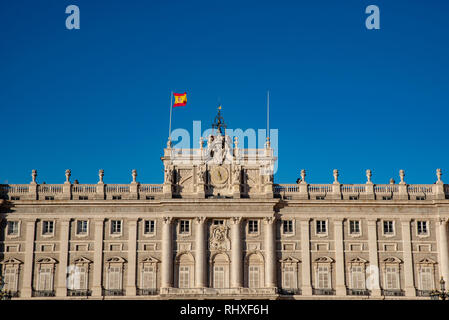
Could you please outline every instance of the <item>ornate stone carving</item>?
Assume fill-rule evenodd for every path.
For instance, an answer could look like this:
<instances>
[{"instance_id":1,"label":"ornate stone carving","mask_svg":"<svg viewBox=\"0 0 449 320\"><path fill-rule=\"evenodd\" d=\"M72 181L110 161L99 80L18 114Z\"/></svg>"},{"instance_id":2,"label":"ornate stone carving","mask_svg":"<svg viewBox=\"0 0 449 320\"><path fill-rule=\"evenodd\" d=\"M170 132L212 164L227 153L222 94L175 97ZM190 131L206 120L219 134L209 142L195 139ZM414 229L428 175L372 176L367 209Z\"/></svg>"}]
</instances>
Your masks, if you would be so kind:
<instances>
[{"instance_id":1,"label":"ornate stone carving","mask_svg":"<svg viewBox=\"0 0 449 320\"><path fill-rule=\"evenodd\" d=\"M198 183L203 184L205 183L205 170L203 166L198 166L197 176L198 180Z\"/></svg>"},{"instance_id":2,"label":"ornate stone carving","mask_svg":"<svg viewBox=\"0 0 449 320\"><path fill-rule=\"evenodd\" d=\"M164 183L168 184L172 184L173 182L173 171L171 167L167 166L165 169L164 174L165 172L165 178Z\"/></svg>"},{"instance_id":3,"label":"ornate stone carving","mask_svg":"<svg viewBox=\"0 0 449 320\"><path fill-rule=\"evenodd\" d=\"M171 223L173 219L173 217L168 216L164 216L163 219L164 224L171 224Z\"/></svg>"},{"instance_id":4,"label":"ornate stone carving","mask_svg":"<svg viewBox=\"0 0 449 320\"><path fill-rule=\"evenodd\" d=\"M228 227L223 225L214 225L211 230L210 247L211 250L229 250L230 246L230 241L228 237Z\"/></svg>"},{"instance_id":5,"label":"ornate stone carving","mask_svg":"<svg viewBox=\"0 0 449 320\"><path fill-rule=\"evenodd\" d=\"M242 218L240 217L231 217L230 220L231 224L239 224L241 222Z\"/></svg>"},{"instance_id":6,"label":"ornate stone carving","mask_svg":"<svg viewBox=\"0 0 449 320\"><path fill-rule=\"evenodd\" d=\"M241 168L238 166L233 166L232 175L233 183L236 184L240 184Z\"/></svg>"}]
</instances>

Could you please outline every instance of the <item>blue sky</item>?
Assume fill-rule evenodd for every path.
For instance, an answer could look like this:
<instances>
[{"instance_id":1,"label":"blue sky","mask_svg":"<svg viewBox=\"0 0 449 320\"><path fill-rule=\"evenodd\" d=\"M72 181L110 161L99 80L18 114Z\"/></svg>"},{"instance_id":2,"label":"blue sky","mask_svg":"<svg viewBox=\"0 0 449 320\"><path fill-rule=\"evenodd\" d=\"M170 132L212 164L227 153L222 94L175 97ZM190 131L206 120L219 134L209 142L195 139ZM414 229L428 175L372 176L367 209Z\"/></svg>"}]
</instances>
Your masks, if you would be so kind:
<instances>
[{"instance_id":1,"label":"blue sky","mask_svg":"<svg viewBox=\"0 0 449 320\"><path fill-rule=\"evenodd\" d=\"M332 181L332 169L339 169L341 183L365 183L365 169L372 169L374 183L387 183L392 176L398 181L398 170L405 169L408 183L432 183L436 180L435 168L443 168L443 180L449 181L448 107L449 103L449 1L356 0L276 1L160 1L47 0L36 1L5 0L0 3L0 112L2 139L0 162L0 183L29 183L32 169L38 169L38 182L63 183L65 169L72 169L72 180L77 179L82 183L97 183L99 169L105 169L105 183L127 183L131 181L131 170L136 169L141 183L160 183L163 179L161 156L167 140L170 90L188 93L188 106L173 110L173 128L185 128L192 132L192 121L201 120L204 129L214 118L218 101L222 103L225 120L230 128L264 128L266 123L266 90L270 90L271 127L279 130L279 168L274 180L279 183L294 183L301 169L306 169L308 183L327 183ZM81 15L81 30L67 30L65 8L71 4L79 5ZM380 7L380 30L367 30L365 9L370 3Z\"/></svg>"}]
</instances>

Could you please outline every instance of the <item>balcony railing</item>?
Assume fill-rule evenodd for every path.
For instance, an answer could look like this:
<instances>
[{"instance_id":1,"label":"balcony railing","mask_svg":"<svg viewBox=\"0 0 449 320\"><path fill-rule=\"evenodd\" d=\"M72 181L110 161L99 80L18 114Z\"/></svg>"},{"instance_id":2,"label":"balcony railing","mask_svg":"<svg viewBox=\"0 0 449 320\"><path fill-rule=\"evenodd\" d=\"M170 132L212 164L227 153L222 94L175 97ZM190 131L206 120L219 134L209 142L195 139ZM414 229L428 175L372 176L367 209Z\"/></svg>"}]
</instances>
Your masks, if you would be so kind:
<instances>
[{"instance_id":1,"label":"balcony railing","mask_svg":"<svg viewBox=\"0 0 449 320\"><path fill-rule=\"evenodd\" d=\"M279 293L283 295L300 295L302 294L301 289L297 288L282 288L278 290Z\"/></svg>"},{"instance_id":2,"label":"balcony railing","mask_svg":"<svg viewBox=\"0 0 449 320\"><path fill-rule=\"evenodd\" d=\"M364 289L347 289L347 295L356 296L369 296L370 294L370 290Z\"/></svg>"},{"instance_id":3,"label":"balcony railing","mask_svg":"<svg viewBox=\"0 0 449 320\"><path fill-rule=\"evenodd\" d=\"M137 295L142 296L158 295L159 294L159 290L155 288L150 288L152 289L137 289Z\"/></svg>"},{"instance_id":4,"label":"balcony railing","mask_svg":"<svg viewBox=\"0 0 449 320\"><path fill-rule=\"evenodd\" d=\"M67 291L67 295L70 296L90 296L91 294L91 290L83 289L68 289Z\"/></svg>"},{"instance_id":5,"label":"balcony railing","mask_svg":"<svg viewBox=\"0 0 449 320\"><path fill-rule=\"evenodd\" d=\"M55 291L53 290L34 290L32 295L34 296L32 297L54 297L55 295Z\"/></svg>"},{"instance_id":6,"label":"balcony railing","mask_svg":"<svg viewBox=\"0 0 449 320\"><path fill-rule=\"evenodd\" d=\"M422 297L430 297L432 292L432 290L416 290L416 295Z\"/></svg>"},{"instance_id":7,"label":"balcony railing","mask_svg":"<svg viewBox=\"0 0 449 320\"><path fill-rule=\"evenodd\" d=\"M405 294L403 290L395 290L383 289L382 291L382 295L387 296L404 296Z\"/></svg>"},{"instance_id":8,"label":"balcony railing","mask_svg":"<svg viewBox=\"0 0 449 320\"><path fill-rule=\"evenodd\" d=\"M106 296L123 296L125 295L125 291L122 289L104 289L103 291L103 295Z\"/></svg>"},{"instance_id":9,"label":"balcony railing","mask_svg":"<svg viewBox=\"0 0 449 320\"><path fill-rule=\"evenodd\" d=\"M335 295L335 290L331 289L315 289L314 287L313 291L313 295Z\"/></svg>"}]
</instances>

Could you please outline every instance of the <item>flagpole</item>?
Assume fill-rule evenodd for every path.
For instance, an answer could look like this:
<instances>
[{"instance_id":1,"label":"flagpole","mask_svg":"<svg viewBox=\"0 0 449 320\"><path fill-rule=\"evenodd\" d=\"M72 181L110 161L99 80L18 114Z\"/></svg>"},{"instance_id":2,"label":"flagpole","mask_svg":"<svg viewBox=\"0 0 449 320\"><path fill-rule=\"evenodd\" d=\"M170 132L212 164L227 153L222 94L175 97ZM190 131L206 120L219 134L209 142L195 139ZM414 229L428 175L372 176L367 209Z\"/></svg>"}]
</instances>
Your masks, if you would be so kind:
<instances>
[{"instance_id":1,"label":"flagpole","mask_svg":"<svg viewBox=\"0 0 449 320\"><path fill-rule=\"evenodd\" d=\"M267 142L269 139L269 135L270 137L269 132L269 97L270 99L269 93L269 89L267 92Z\"/></svg>"},{"instance_id":2,"label":"flagpole","mask_svg":"<svg viewBox=\"0 0 449 320\"><path fill-rule=\"evenodd\" d=\"M173 101L172 103L173 97L173 91L171 91L170 98L170 112L169 129L169 138L168 138L171 145L171 131L172 115L172 111Z\"/></svg>"}]
</instances>

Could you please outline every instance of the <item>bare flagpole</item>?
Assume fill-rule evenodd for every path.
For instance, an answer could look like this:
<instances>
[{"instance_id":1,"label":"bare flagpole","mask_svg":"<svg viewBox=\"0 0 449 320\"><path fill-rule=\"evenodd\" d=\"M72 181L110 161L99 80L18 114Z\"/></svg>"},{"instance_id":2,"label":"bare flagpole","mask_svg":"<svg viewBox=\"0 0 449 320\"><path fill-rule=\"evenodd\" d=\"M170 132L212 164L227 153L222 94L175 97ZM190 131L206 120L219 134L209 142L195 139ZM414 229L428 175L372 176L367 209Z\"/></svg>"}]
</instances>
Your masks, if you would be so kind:
<instances>
[{"instance_id":1,"label":"bare flagpole","mask_svg":"<svg viewBox=\"0 0 449 320\"><path fill-rule=\"evenodd\" d=\"M170 98L170 112L169 129L169 138L168 138L170 146L171 146L171 131L172 115L172 109L173 101L172 103L173 97L173 91L171 91Z\"/></svg>"},{"instance_id":2,"label":"bare flagpole","mask_svg":"<svg viewBox=\"0 0 449 320\"><path fill-rule=\"evenodd\" d=\"M267 142L268 142L270 138L269 129L269 98L270 100L269 89L267 92Z\"/></svg>"}]
</instances>

